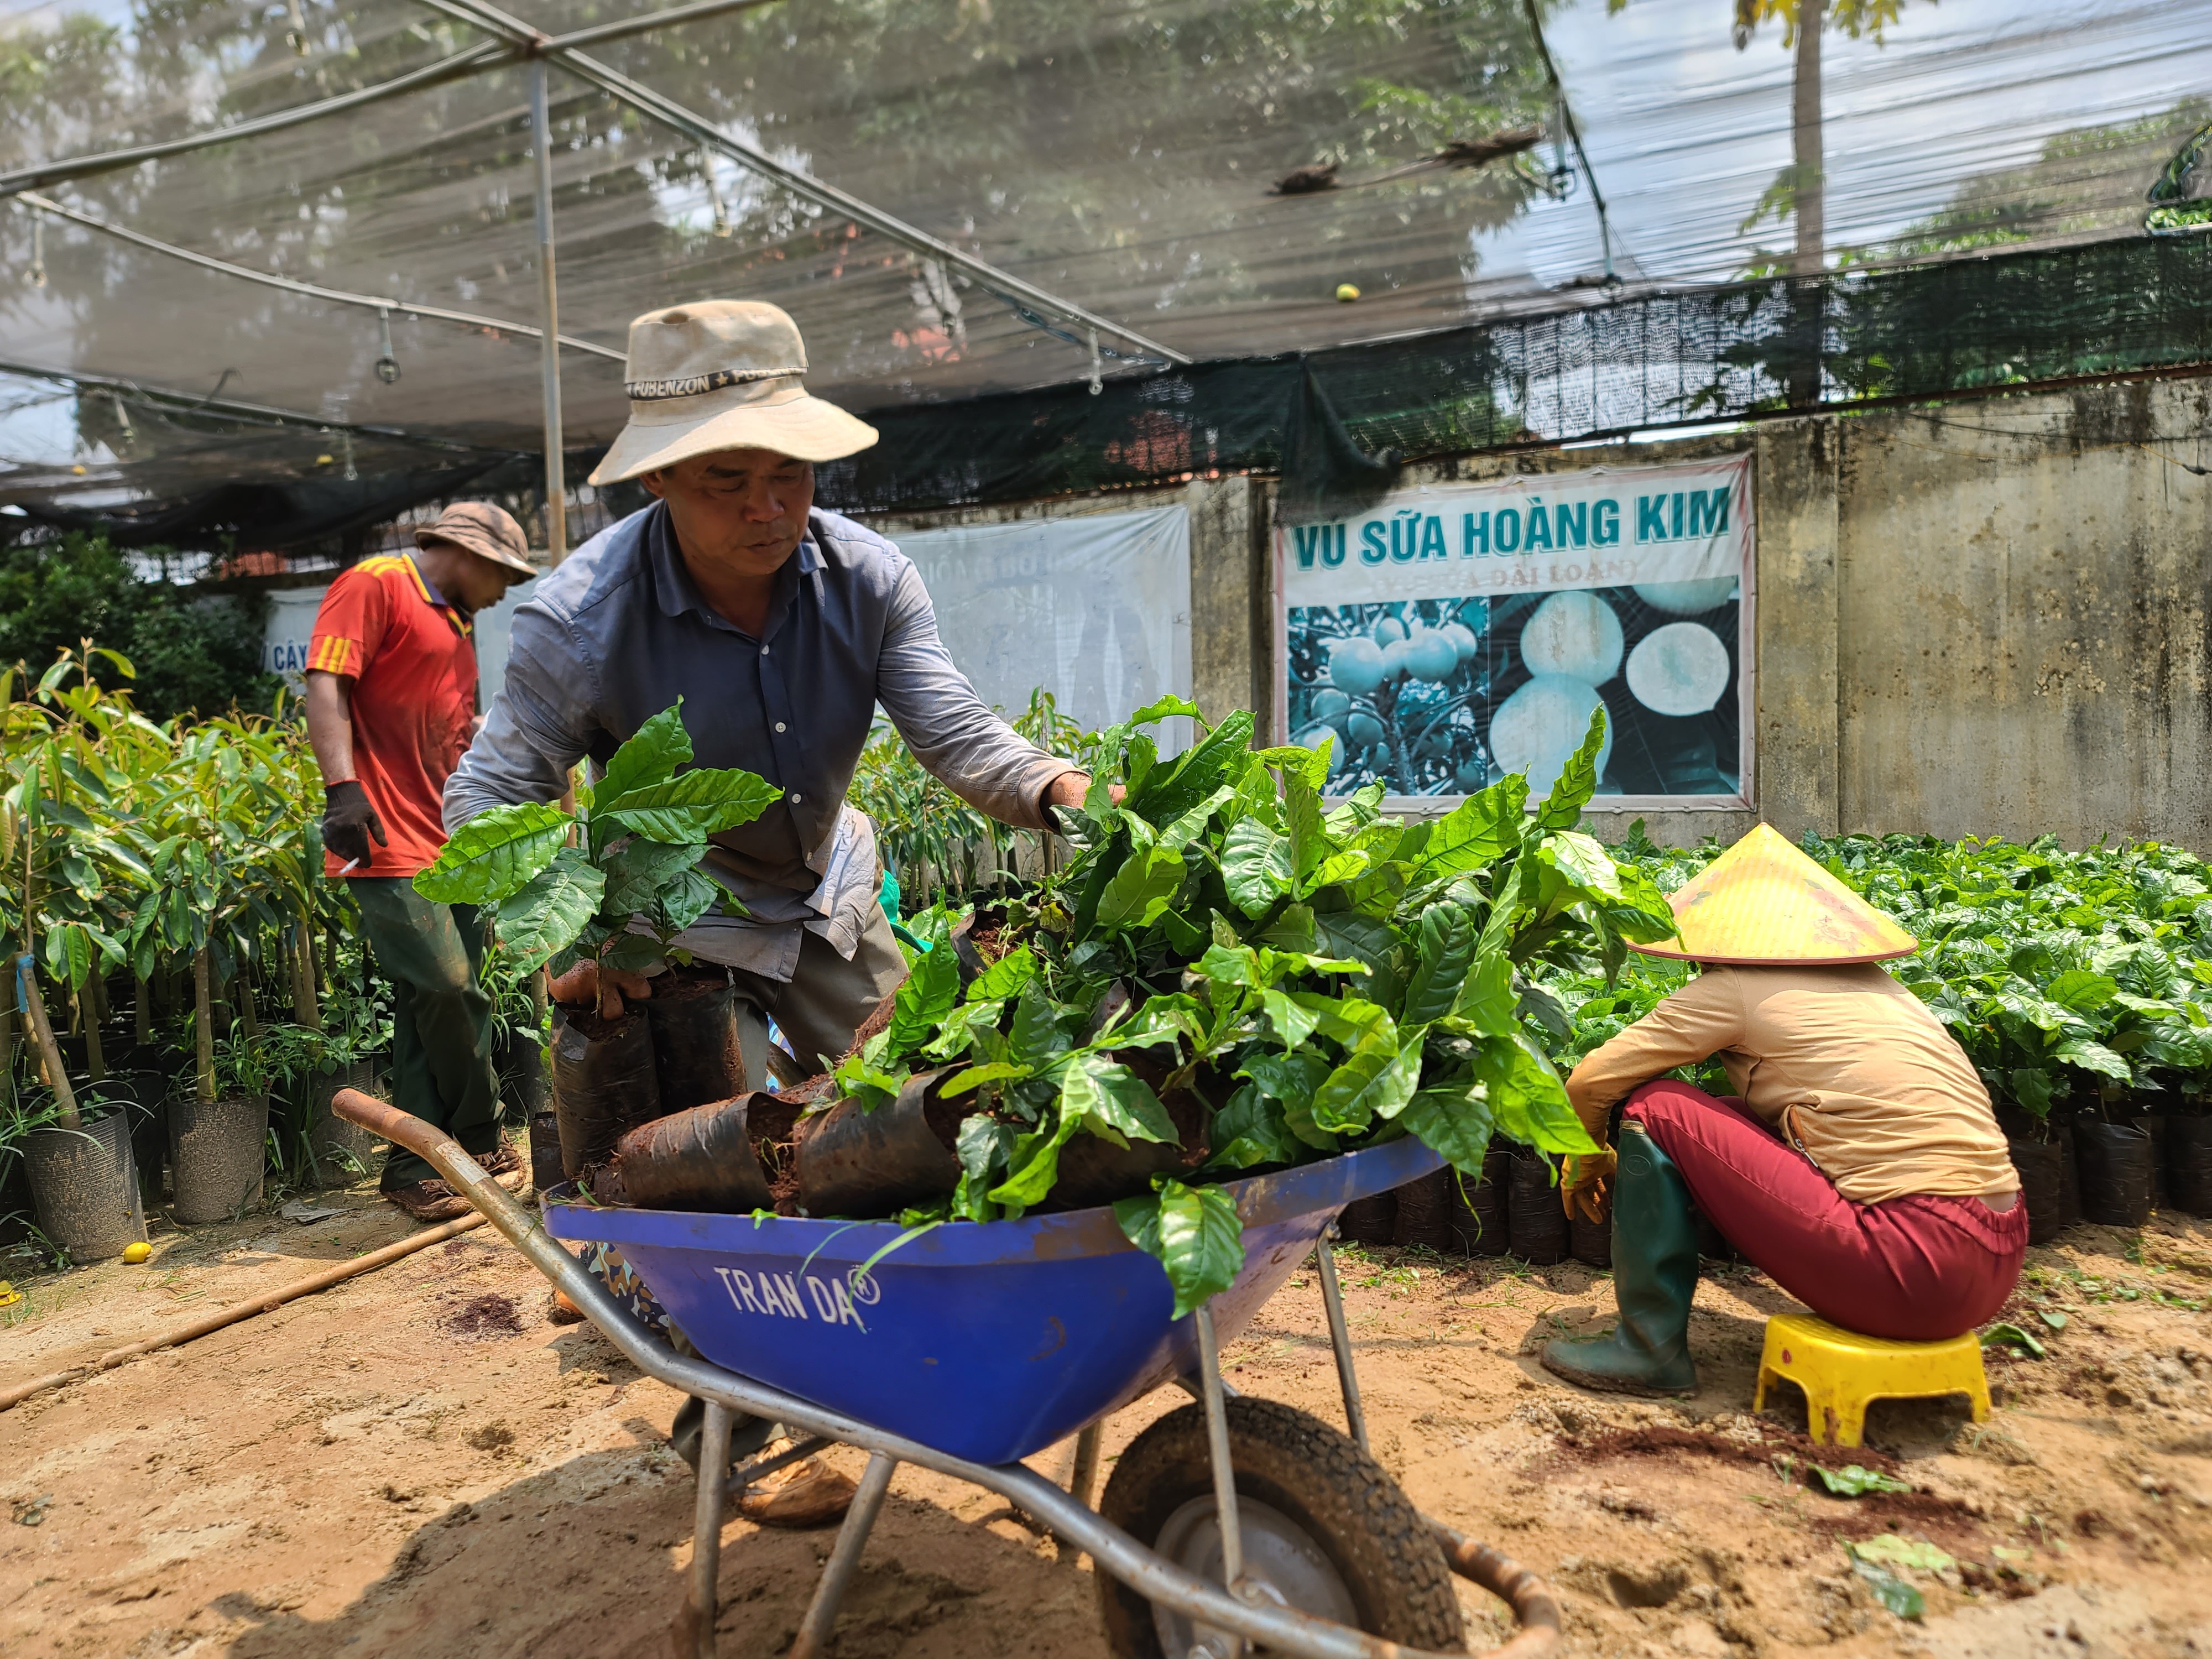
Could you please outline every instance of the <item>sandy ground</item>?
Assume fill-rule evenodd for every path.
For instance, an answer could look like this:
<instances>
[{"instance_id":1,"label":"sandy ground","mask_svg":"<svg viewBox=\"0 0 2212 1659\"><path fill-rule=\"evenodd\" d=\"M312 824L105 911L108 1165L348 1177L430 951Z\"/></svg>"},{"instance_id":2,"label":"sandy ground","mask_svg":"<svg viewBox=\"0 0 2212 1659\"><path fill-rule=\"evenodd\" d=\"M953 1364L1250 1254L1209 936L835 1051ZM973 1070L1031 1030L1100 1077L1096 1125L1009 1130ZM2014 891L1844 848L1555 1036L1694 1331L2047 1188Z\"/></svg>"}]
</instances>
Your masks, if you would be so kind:
<instances>
[{"instance_id":1,"label":"sandy ground","mask_svg":"<svg viewBox=\"0 0 2212 1659\"><path fill-rule=\"evenodd\" d=\"M1795 1305L1754 1272L1717 1268L1701 1287L1692 1338L1704 1391L1681 1407L1594 1398L1559 1385L1530 1357L1543 1339L1610 1321L1610 1281L1589 1270L1345 1250L1346 1291L1377 1452L1425 1510L1505 1549L1552 1579L1577 1655L1920 1654L1978 1659L2212 1654L2212 1228L2162 1219L2141 1236L2082 1228L2033 1253L2015 1316L2045 1339L2047 1358L1991 1360L1999 1409L1978 1426L1956 1406L1878 1405L1862 1453L1814 1451L1796 1393L1750 1413L1762 1319ZM41 1397L0 1418L0 1654L160 1656L663 1655L691 1553L689 1474L665 1443L677 1396L637 1372L591 1328L549 1324L544 1284L497 1236L478 1232L222 1334ZM1006 1519L999 1501L935 1476L901 1470L838 1630L843 1657L1105 1655L1089 1566ZM0 1316L0 1386L56 1369L403 1236L403 1219L361 1190L330 1197L345 1213L305 1226L272 1216L160 1237L152 1262L18 1277L28 1299ZM721 1651L764 1659L787 1648L833 1534L763 1532L732 1518L724 1538ZM1316 1286L1305 1276L1285 1288L1229 1352L1236 1386L1342 1422ZM1881 1533L1936 1543L1956 1565L1900 1573L1925 1595L1919 1622L1884 1611L1841 1547ZM1791 1481L1809 1456L1897 1471L1911 1494L1837 1499ZM1159 1395L1115 1416L1105 1431L1109 1456L1182 1395ZM1501 1604L1463 1589L1474 1652L1508 1633ZM1072 1444L1033 1461L1064 1474Z\"/></svg>"}]
</instances>

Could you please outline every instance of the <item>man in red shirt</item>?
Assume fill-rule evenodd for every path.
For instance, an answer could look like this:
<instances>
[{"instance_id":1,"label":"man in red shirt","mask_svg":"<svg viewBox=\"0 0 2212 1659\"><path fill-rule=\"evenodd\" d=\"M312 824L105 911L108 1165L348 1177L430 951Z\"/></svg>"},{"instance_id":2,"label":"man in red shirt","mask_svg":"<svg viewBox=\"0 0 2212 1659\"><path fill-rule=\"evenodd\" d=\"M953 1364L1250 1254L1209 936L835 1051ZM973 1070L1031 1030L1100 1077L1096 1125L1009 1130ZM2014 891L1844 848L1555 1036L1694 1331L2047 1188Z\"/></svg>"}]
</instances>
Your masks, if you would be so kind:
<instances>
[{"instance_id":1,"label":"man in red shirt","mask_svg":"<svg viewBox=\"0 0 2212 1659\"><path fill-rule=\"evenodd\" d=\"M474 736L478 672L470 620L514 583L535 575L520 526L496 505L459 503L416 534L417 553L368 557L337 578L318 611L307 661L306 703L309 738L325 782L325 877L348 878L368 945L394 987L393 1104L448 1132L494 1175L519 1169L519 1158L499 1139L499 1097L490 1047L490 1000L478 981L484 930L475 907L435 904L415 892L411 878L436 860L442 847L441 791ZM471 1206L420 1158L395 1146L382 1176L383 1196L418 1220L436 1223L465 1215Z\"/></svg>"}]
</instances>

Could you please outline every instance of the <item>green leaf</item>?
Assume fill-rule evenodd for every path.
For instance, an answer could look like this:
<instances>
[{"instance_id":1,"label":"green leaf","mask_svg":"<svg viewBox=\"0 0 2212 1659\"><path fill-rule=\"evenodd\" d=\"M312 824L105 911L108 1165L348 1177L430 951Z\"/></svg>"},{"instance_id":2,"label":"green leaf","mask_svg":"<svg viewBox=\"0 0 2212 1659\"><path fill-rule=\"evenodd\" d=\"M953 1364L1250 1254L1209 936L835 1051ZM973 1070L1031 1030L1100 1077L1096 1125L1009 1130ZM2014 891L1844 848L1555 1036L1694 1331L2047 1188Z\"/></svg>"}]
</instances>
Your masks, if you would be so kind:
<instances>
[{"instance_id":1,"label":"green leaf","mask_svg":"<svg viewBox=\"0 0 2212 1659\"><path fill-rule=\"evenodd\" d=\"M1856 1497L1870 1492L1902 1493L1912 1491L1911 1485L1886 1474L1852 1463L1833 1471L1815 1462L1807 1466L1832 1496Z\"/></svg>"},{"instance_id":2,"label":"green leaf","mask_svg":"<svg viewBox=\"0 0 2212 1659\"><path fill-rule=\"evenodd\" d=\"M902 1070L889 1070L878 1066L865 1050L850 1054L837 1065L833 1074L843 1094L860 1102L865 1114L890 1103L903 1085L908 1075Z\"/></svg>"},{"instance_id":3,"label":"green leaf","mask_svg":"<svg viewBox=\"0 0 2212 1659\"><path fill-rule=\"evenodd\" d=\"M554 805L531 803L495 807L465 823L450 836L436 861L412 878L416 891L435 903L493 904L519 891L550 865L567 838L571 820Z\"/></svg>"},{"instance_id":4,"label":"green leaf","mask_svg":"<svg viewBox=\"0 0 2212 1659\"><path fill-rule=\"evenodd\" d=\"M1052 1130L1020 1133L1009 1157L1008 1164L1013 1174L988 1194L994 1202L1028 1208L1043 1200L1057 1178L1057 1164L1060 1150L1080 1127L1080 1119L1063 1113Z\"/></svg>"},{"instance_id":5,"label":"green leaf","mask_svg":"<svg viewBox=\"0 0 2212 1659\"><path fill-rule=\"evenodd\" d=\"M1095 1134L1103 1127L1111 1133L1102 1137L1121 1141L1134 1139L1158 1144L1181 1145L1171 1120L1151 1087L1126 1066L1097 1054L1086 1054L1063 1072L1060 1100L1062 1117L1074 1116Z\"/></svg>"},{"instance_id":6,"label":"green leaf","mask_svg":"<svg viewBox=\"0 0 2212 1659\"><path fill-rule=\"evenodd\" d=\"M1031 947L1023 945L989 966L969 984L964 997L969 1003L1011 1000L1037 975L1038 964Z\"/></svg>"},{"instance_id":7,"label":"green leaf","mask_svg":"<svg viewBox=\"0 0 2212 1659\"><path fill-rule=\"evenodd\" d=\"M1875 1595L1889 1612L1901 1618L1918 1621L1924 1614L1925 1602L1923 1595L1878 1562L1860 1559L1855 1552L1851 1554L1853 1571L1868 1583Z\"/></svg>"},{"instance_id":8,"label":"green leaf","mask_svg":"<svg viewBox=\"0 0 2212 1659\"><path fill-rule=\"evenodd\" d=\"M599 860L606 877L604 903L611 921L619 921L634 914L651 913L663 889L705 855L706 843L670 844L631 836L616 851Z\"/></svg>"},{"instance_id":9,"label":"green leaf","mask_svg":"<svg viewBox=\"0 0 2212 1659\"><path fill-rule=\"evenodd\" d=\"M1274 1054L1263 1051L1251 1054L1237 1074L1249 1079L1266 1095L1281 1103L1310 1099L1333 1069L1319 1054L1310 1051Z\"/></svg>"},{"instance_id":10,"label":"green leaf","mask_svg":"<svg viewBox=\"0 0 2212 1659\"><path fill-rule=\"evenodd\" d=\"M1417 874L1424 878L1479 870L1519 851L1528 792L1525 775L1514 774L1468 798L1451 812L1429 824L1418 848L1409 849L1408 856Z\"/></svg>"},{"instance_id":11,"label":"green leaf","mask_svg":"<svg viewBox=\"0 0 2212 1659\"><path fill-rule=\"evenodd\" d=\"M1450 1013L1474 1034L1486 1037L1510 1037L1517 1030L1517 999L1513 989L1511 963L1503 951L1493 951L1475 958L1461 984Z\"/></svg>"},{"instance_id":12,"label":"green leaf","mask_svg":"<svg viewBox=\"0 0 2212 1659\"><path fill-rule=\"evenodd\" d=\"M1510 1037L1486 1041L1474 1062L1474 1079L1484 1089L1498 1130L1516 1141L1547 1152L1583 1154L1598 1150L1571 1107L1562 1081L1548 1059L1523 1032L1516 1031Z\"/></svg>"},{"instance_id":13,"label":"green leaf","mask_svg":"<svg viewBox=\"0 0 2212 1659\"><path fill-rule=\"evenodd\" d=\"M994 1036L1006 1004L995 1001L962 1003L949 1011L921 1052L933 1058L951 1060L966 1053L981 1041L988 1048L988 1034Z\"/></svg>"},{"instance_id":14,"label":"green leaf","mask_svg":"<svg viewBox=\"0 0 2212 1659\"><path fill-rule=\"evenodd\" d=\"M1097 908L1094 925L1102 931L1133 933L1151 925L1166 909L1182 886L1184 872L1183 859L1178 850L1157 845L1146 851L1133 851L1103 888Z\"/></svg>"},{"instance_id":15,"label":"green leaf","mask_svg":"<svg viewBox=\"0 0 2212 1659\"><path fill-rule=\"evenodd\" d=\"M1299 771L1285 769L1283 781L1284 815L1293 891L1304 892L1309 880L1332 851L1317 788Z\"/></svg>"},{"instance_id":16,"label":"green leaf","mask_svg":"<svg viewBox=\"0 0 2212 1659\"><path fill-rule=\"evenodd\" d=\"M1041 1072L1052 1058L1071 1048L1071 1040L1057 1024L1057 1010L1037 981L1033 981L1023 988L1017 1000L1015 1016L1007 1044L1007 1059Z\"/></svg>"},{"instance_id":17,"label":"green leaf","mask_svg":"<svg viewBox=\"0 0 2212 1659\"><path fill-rule=\"evenodd\" d=\"M1616 900L1623 896L1619 871L1611 857L1592 836L1567 829L1549 834L1540 847L1539 857L1573 884L1589 893Z\"/></svg>"},{"instance_id":18,"label":"green leaf","mask_svg":"<svg viewBox=\"0 0 2212 1659\"><path fill-rule=\"evenodd\" d=\"M605 882L605 873L592 866L580 848L562 848L549 866L524 887L499 902L495 915L495 931L503 948L515 957L519 967L525 970L536 968L574 944L585 926L601 908Z\"/></svg>"},{"instance_id":19,"label":"green leaf","mask_svg":"<svg viewBox=\"0 0 2212 1659\"><path fill-rule=\"evenodd\" d=\"M2112 1003L2119 989L2118 980L2078 967L2057 975L2043 989L2045 999L2072 1012L2083 1014L2092 1013Z\"/></svg>"},{"instance_id":20,"label":"green leaf","mask_svg":"<svg viewBox=\"0 0 2212 1659\"><path fill-rule=\"evenodd\" d=\"M1296 1001L1291 994L1272 988L1261 993L1261 1006L1277 1039L1285 1051L1296 1050L1305 1043L1320 1024L1320 1014Z\"/></svg>"},{"instance_id":21,"label":"green leaf","mask_svg":"<svg viewBox=\"0 0 2212 1659\"><path fill-rule=\"evenodd\" d=\"M1245 1261L1241 1227L1231 1197L1219 1187L1189 1188L1170 1179L1155 1196L1122 1200L1114 1206L1118 1224L1133 1244L1161 1261L1174 1292L1174 1318L1182 1319L1234 1282Z\"/></svg>"},{"instance_id":22,"label":"green leaf","mask_svg":"<svg viewBox=\"0 0 2212 1659\"><path fill-rule=\"evenodd\" d=\"M738 769L700 769L611 798L604 787L595 794L593 821L611 820L632 833L660 842L676 843L696 842L753 821L784 793L752 773Z\"/></svg>"},{"instance_id":23,"label":"green leaf","mask_svg":"<svg viewBox=\"0 0 2212 1659\"><path fill-rule=\"evenodd\" d=\"M908 977L896 993L894 1014L888 1032L887 1054L894 1060L916 1050L930 1041L939 1024L957 1004L960 991L958 959L948 941L949 930L940 915L929 937L933 947L915 958Z\"/></svg>"},{"instance_id":24,"label":"green leaf","mask_svg":"<svg viewBox=\"0 0 2212 1659\"><path fill-rule=\"evenodd\" d=\"M1130 804L1155 823L1170 823L1183 817L1239 771L1255 726L1252 712L1237 709L1162 775L1158 768Z\"/></svg>"},{"instance_id":25,"label":"green leaf","mask_svg":"<svg viewBox=\"0 0 2212 1659\"><path fill-rule=\"evenodd\" d=\"M1882 1534L1849 1546L1856 1559L1917 1571L1940 1572L1957 1568L1956 1559L1931 1543L1918 1540L1909 1540L1893 1534Z\"/></svg>"},{"instance_id":26,"label":"green leaf","mask_svg":"<svg viewBox=\"0 0 2212 1659\"><path fill-rule=\"evenodd\" d=\"M956 1152L963 1170L952 1197L952 1212L966 1219L981 1221L996 1218L997 1210L987 1195L997 1173L1006 1168L1018 1135L1012 1127L977 1114L963 1121L957 1137Z\"/></svg>"},{"instance_id":27,"label":"green leaf","mask_svg":"<svg viewBox=\"0 0 2212 1659\"><path fill-rule=\"evenodd\" d=\"M2104 1044L2084 1039L2072 1039L2062 1042L2051 1052L2051 1058L2081 1070L2104 1075L2122 1082L2130 1081L2131 1073L2126 1060Z\"/></svg>"},{"instance_id":28,"label":"green leaf","mask_svg":"<svg viewBox=\"0 0 2212 1659\"><path fill-rule=\"evenodd\" d=\"M672 934L684 931L729 896L720 883L695 865L682 869L659 892L657 901L660 923Z\"/></svg>"},{"instance_id":29,"label":"green leaf","mask_svg":"<svg viewBox=\"0 0 2212 1659\"><path fill-rule=\"evenodd\" d=\"M45 951L48 972L57 981L81 990L90 975L93 953L91 939L82 924L57 924L49 928Z\"/></svg>"},{"instance_id":30,"label":"green leaf","mask_svg":"<svg viewBox=\"0 0 2212 1659\"><path fill-rule=\"evenodd\" d=\"M1563 768L1557 781L1535 816L1536 827L1547 830L1571 830L1595 793L1598 781L1597 762L1607 729L1606 707L1601 699L1593 711L1585 738Z\"/></svg>"},{"instance_id":31,"label":"green leaf","mask_svg":"<svg viewBox=\"0 0 2212 1659\"><path fill-rule=\"evenodd\" d=\"M986 1084L995 1082L1025 1079L1032 1074L1027 1067L1009 1062L994 1061L969 1066L953 1075L939 1088L940 1098L957 1098Z\"/></svg>"},{"instance_id":32,"label":"green leaf","mask_svg":"<svg viewBox=\"0 0 2212 1659\"><path fill-rule=\"evenodd\" d=\"M1221 855L1222 875L1230 897L1247 916L1258 918L1289 890L1292 879L1289 842L1254 817L1238 821L1225 839Z\"/></svg>"},{"instance_id":33,"label":"green leaf","mask_svg":"<svg viewBox=\"0 0 2212 1659\"><path fill-rule=\"evenodd\" d=\"M1401 1019L1407 1025L1426 1025L1452 1012L1464 985L1475 946L1476 931L1464 910L1455 904L1442 902L1431 906L1420 915L1417 964L1407 987Z\"/></svg>"},{"instance_id":34,"label":"green leaf","mask_svg":"<svg viewBox=\"0 0 2212 1659\"><path fill-rule=\"evenodd\" d=\"M1255 1085L1248 1084L1236 1091L1212 1122L1212 1140L1215 1149L1206 1167L1208 1170L1240 1171L1263 1165L1295 1164L1303 1156L1301 1146L1287 1127L1282 1106Z\"/></svg>"},{"instance_id":35,"label":"green leaf","mask_svg":"<svg viewBox=\"0 0 2212 1659\"><path fill-rule=\"evenodd\" d=\"M649 719L613 753L593 793L596 801L612 801L629 793L665 782L693 757L693 749L681 716L682 698L677 703Z\"/></svg>"},{"instance_id":36,"label":"green leaf","mask_svg":"<svg viewBox=\"0 0 2212 1659\"><path fill-rule=\"evenodd\" d=\"M2053 1332L2061 1332L2065 1329L2069 1322L2069 1316L2063 1311L2040 1308L2036 1310L2039 1318Z\"/></svg>"},{"instance_id":37,"label":"green leaf","mask_svg":"<svg viewBox=\"0 0 2212 1659\"><path fill-rule=\"evenodd\" d=\"M1980 1345L1985 1347L2002 1346L2019 1348L2039 1358L2046 1358L2046 1350L2039 1339L2019 1325L2002 1322L1986 1328L1980 1334Z\"/></svg>"},{"instance_id":38,"label":"green leaf","mask_svg":"<svg viewBox=\"0 0 2212 1659\"><path fill-rule=\"evenodd\" d=\"M1479 1178L1494 1127L1485 1090L1469 1081L1419 1090L1399 1114L1396 1121L1406 1130L1469 1176Z\"/></svg>"},{"instance_id":39,"label":"green leaf","mask_svg":"<svg viewBox=\"0 0 2212 1659\"><path fill-rule=\"evenodd\" d=\"M1422 1052L1418 1039L1401 1047L1398 1031L1386 1014L1367 1029L1342 1064L1339 1065L1315 1093L1310 1113L1315 1124L1327 1133L1363 1133L1375 1122L1395 1117L1411 1099L1419 1083Z\"/></svg>"}]
</instances>

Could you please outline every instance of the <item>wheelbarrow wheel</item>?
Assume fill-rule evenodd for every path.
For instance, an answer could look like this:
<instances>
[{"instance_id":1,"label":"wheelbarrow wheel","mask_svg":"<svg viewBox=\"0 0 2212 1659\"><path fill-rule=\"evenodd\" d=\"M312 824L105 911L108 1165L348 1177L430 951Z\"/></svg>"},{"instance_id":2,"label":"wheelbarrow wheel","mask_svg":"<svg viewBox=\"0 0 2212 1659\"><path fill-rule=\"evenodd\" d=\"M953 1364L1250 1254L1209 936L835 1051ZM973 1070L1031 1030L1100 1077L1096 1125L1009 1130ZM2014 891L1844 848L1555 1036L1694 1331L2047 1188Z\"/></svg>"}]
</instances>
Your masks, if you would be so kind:
<instances>
[{"instance_id":1,"label":"wheelbarrow wheel","mask_svg":"<svg viewBox=\"0 0 2212 1659\"><path fill-rule=\"evenodd\" d=\"M1465 1628L1448 1563L1419 1511L1383 1467L1346 1436L1306 1413L1272 1401L1236 1397L1225 1402L1246 1571L1292 1608L1419 1649L1461 1650ZM1151 1425L1122 1454L1103 1496L1102 1516L1177 1565L1218 1583L1222 1565L1204 1409L1192 1403ZM1102 1571L1097 1576L1103 1618L1113 1651L1124 1659L1175 1659L1227 1650L1225 1633L1161 1608Z\"/></svg>"}]
</instances>

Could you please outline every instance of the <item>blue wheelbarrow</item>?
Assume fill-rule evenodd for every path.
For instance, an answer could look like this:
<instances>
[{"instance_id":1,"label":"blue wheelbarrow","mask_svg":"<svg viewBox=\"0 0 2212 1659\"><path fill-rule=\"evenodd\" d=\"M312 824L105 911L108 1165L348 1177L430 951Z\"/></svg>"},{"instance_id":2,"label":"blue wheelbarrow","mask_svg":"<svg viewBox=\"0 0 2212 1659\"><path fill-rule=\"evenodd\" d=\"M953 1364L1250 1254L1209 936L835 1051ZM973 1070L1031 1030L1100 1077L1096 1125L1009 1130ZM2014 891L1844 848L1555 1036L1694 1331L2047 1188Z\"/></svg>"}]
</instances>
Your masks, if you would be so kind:
<instances>
[{"instance_id":1,"label":"blue wheelbarrow","mask_svg":"<svg viewBox=\"0 0 2212 1659\"><path fill-rule=\"evenodd\" d=\"M680 1659L713 1656L720 1536L730 1492L836 1443L868 1451L869 1463L789 1654L820 1659L896 1466L906 1462L960 1479L1004 1498L1028 1523L1092 1558L1109 1642L1125 1659L1237 1659L1250 1648L1308 1659L1408 1659L1463 1651L1464 1626L1449 1576L1456 1573L1506 1601L1521 1628L1497 1655L1544 1659L1559 1651L1559 1610L1541 1580L1500 1553L1422 1516L1370 1451L1328 1236L1343 1206L1438 1168L1437 1156L1410 1139L1230 1186L1244 1225L1246 1265L1234 1284L1181 1322L1163 1269L1127 1242L1108 1209L908 1230L894 1224L608 1208L549 1200L541 1223L440 1130L356 1091L337 1091L334 1112L423 1156L645 1372L704 1401L690 1585L672 1633ZM1316 1261L1350 1434L1284 1405L1240 1397L1222 1381L1218 1352L1309 1258ZM616 1246L702 1357L681 1358L610 1296L559 1240ZM1094 1510L1101 1423L1115 1410L1170 1382L1196 1401L1154 1422L1126 1449ZM783 1425L795 1444L731 1468L731 1429L740 1413ZM1065 1489L1018 1461L1074 1435L1073 1478Z\"/></svg>"}]
</instances>

